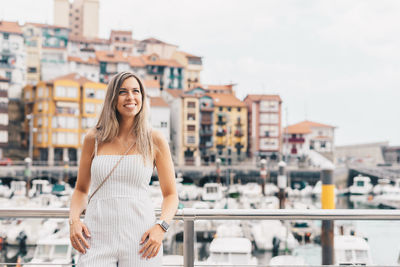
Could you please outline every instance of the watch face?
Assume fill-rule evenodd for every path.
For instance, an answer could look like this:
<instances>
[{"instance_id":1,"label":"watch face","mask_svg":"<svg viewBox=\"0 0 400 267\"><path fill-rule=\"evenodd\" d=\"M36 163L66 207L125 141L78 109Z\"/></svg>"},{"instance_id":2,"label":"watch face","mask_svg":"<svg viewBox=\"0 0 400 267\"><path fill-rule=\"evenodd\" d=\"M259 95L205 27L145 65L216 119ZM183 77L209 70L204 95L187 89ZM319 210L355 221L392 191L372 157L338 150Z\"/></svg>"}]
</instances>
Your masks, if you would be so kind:
<instances>
[{"instance_id":1,"label":"watch face","mask_svg":"<svg viewBox=\"0 0 400 267\"><path fill-rule=\"evenodd\" d=\"M168 230L169 227L168 222L167 224L164 220L163 222L162 220L161 225L164 229L164 230Z\"/></svg>"}]
</instances>

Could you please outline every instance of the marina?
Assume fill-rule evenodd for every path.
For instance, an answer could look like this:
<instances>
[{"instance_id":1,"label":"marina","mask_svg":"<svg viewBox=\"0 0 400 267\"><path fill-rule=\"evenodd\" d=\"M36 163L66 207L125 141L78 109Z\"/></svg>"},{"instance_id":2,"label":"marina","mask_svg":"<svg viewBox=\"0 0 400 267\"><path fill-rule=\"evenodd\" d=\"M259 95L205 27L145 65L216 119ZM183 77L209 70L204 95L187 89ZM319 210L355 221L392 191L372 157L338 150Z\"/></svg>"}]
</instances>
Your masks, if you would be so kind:
<instances>
[{"instance_id":1,"label":"marina","mask_svg":"<svg viewBox=\"0 0 400 267\"><path fill-rule=\"evenodd\" d=\"M270 264L277 267L278 263L316 265L321 264L321 248L320 243L321 221L308 219L288 220L253 220L247 217L246 220L196 220L194 224L194 255L195 263L199 265L211 263L225 264L240 261L246 266L262 266ZM335 225L335 262L360 262L360 264L374 265L379 264L397 266L400 250L397 246L397 241L400 236L400 221L347 221L336 220ZM215 183L206 183L203 187L182 183L183 179L178 178L177 183L180 199L180 209L228 211L241 210L278 210L279 202L274 185L266 183L264 187L265 197L261 192L261 184L254 183L226 185ZM38 254L39 245L54 239L67 247L59 247L59 251L64 251L71 262L76 262L77 252L69 252L72 247L68 246L68 230L65 219L1 219L1 261L16 261L19 257L24 262L40 262ZM33 180L31 188L26 197L26 183L22 181L10 183L10 187L3 183L0 200L0 208L6 209L11 207L30 208L67 208L70 189L62 190L69 193L61 193L53 188L60 188L60 184L51 184L46 180ZM340 210L347 209L368 209L373 211L383 207L382 203L376 204L389 196L397 197L397 191L388 187L396 188L396 183L392 185L384 181L368 189L369 194L351 194L349 190L336 191L336 208ZM286 190L286 211L317 211L321 208L320 185L296 186ZM164 240L164 254L166 261L173 264L181 262L184 251L184 226L182 221L177 220L172 225ZM150 186L154 203L161 206L159 184L155 182ZM54 248L48 248L47 255L52 255ZM354 183L360 185L358 179L354 179ZM386 185L384 192L382 184ZM221 252L221 248L228 249ZM365 251L360 253L361 247ZM363 181L369 180L363 177ZM64 185L64 189L69 187Z\"/></svg>"}]
</instances>

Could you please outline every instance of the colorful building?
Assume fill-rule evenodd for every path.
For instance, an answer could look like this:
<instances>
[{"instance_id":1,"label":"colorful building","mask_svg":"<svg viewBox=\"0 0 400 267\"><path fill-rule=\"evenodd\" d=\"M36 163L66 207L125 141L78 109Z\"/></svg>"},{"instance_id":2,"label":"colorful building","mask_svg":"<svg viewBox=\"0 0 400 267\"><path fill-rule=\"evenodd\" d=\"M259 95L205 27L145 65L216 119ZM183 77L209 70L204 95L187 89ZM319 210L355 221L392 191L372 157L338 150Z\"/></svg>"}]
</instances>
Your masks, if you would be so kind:
<instances>
[{"instance_id":1,"label":"colorful building","mask_svg":"<svg viewBox=\"0 0 400 267\"><path fill-rule=\"evenodd\" d=\"M247 95L244 101L248 109L248 155L257 159L266 158L274 160L278 160L281 149L281 109L282 101L279 95Z\"/></svg>"},{"instance_id":2,"label":"colorful building","mask_svg":"<svg viewBox=\"0 0 400 267\"><path fill-rule=\"evenodd\" d=\"M307 156L310 150L318 152L323 155L330 159L333 159L334 145L334 133L335 127L330 125L310 121L306 120L289 126L284 129L283 134L284 136L283 143L284 141L282 155L287 155L293 157L298 157Z\"/></svg>"},{"instance_id":3,"label":"colorful building","mask_svg":"<svg viewBox=\"0 0 400 267\"><path fill-rule=\"evenodd\" d=\"M68 75L59 77L48 81L41 81L35 86L29 85L24 88L25 112L33 115L33 127L37 129L33 136L33 156L34 160L47 161L50 165L55 162L68 161L75 162L79 160L80 151L85 133L89 128L94 126L96 122L96 118L99 114L105 95L106 85L93 82L78 74L74 73ZM30 131L27 126L26 131ZM26 121L26 126L28 125L28 121Z\"/></svg>"}]
</instances>

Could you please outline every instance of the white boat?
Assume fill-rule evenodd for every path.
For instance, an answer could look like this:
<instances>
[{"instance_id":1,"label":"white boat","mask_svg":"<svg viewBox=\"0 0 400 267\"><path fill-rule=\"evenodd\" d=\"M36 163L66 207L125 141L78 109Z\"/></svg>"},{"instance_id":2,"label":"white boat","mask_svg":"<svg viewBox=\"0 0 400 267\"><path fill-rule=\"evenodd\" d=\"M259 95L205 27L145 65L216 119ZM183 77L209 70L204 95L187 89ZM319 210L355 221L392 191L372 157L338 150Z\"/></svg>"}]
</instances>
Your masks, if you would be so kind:
<instances>
[{"instance_id":1,"label":"white boat","mask_svg":"<svg viewBox=\"0 0 400 267\"><path fill-rule=\"evenodd\" d=\"M400 194L392 194L388 193L390 194L385 194L374 196L374 197L371 201L372 205L376 207L383 208L396 209L400 209Z\"/></svg>"},{"instance_id":2,"label":"white boat","mask_svg":"<svg viewBox=\"0 0 400 267\"><path fill-rule=\"evenodd\" d=\"M70 239L66 237L59 238L56 234L51 236L38 240L35 250L33 259L28 263L23 266L30 267L43 267L51 265L52 266L62 267L71 265L71 263L77 263L76 257L77 258L70 243ZM31 266L29 263L32 263Z\"/></svg>"},{"instance_id":3,"label":"white boat","mask_svg":"<svg viewBox=\"0 0 400 267\"><path fill-rule=\"evenodd\" d=\"M349 187L349 193L351 194L358 195L362 195L369 194L372 190L372 186L370 177L359 175L355 177L354 178L353 183L354 184Z\"/></svg>"},{"instance_id":4,"label":"white boat","mask_svg":"<svg viewBox=\"0 0 400 267\"><path fill-rule=\"evenodd\" d=\"M251 255L252 245L250 240L246 238L242 237L218 237L213 239L210 245L210 255L208 259L204 262L197 262L196 265L221 266L227 265L242 266L257 266L257 259Z\"/></svg>"},{"instance_id":5,"label":"white boat","mask_svg":"<svg viewBox=\"0 0 400 267\"><path fill-rule=\"evenodd\" d=\"M281 242L280 243L280 250L285 249L286 244L288 249L292 249L298 245L298 241L294 237L292 233L278 220L265 220L254 223L251 228L251 232L254 238L255 244L256 242L257 249L267 251L272 250L273 246L273 241L274 237L278 238Z\"/></svg>"},{"instance_id":6,"label":"white boat","mask_svg":"<svg viewBox=\"0 0 400 267\"><path fill-rule=\"evenodd\" d=\"M358 236L346 235L335 235L334 240L334 249L335 265L373 265L369 246L367 242L364 238Z\"/></svg>"},{"instance_id":7,"label":"white boat","mask_svg":"<svg viewBox=\"0 0 400 267\"><path fill-rule=\"evenodd\" d=\"M178 194L180 200L186 201L195 200L199 199L201 192L197 186L193 184L182 184L181 189L181 190Z\"/></svg>"},{"instance_id":8,"label":"white boat","mask_svg":"<svg viewBox=\"0 0 400 267\"><path fill-rule=\"evenodd\" d=\"M0 197L7 198L9 198L10 197L12 193L10 189L7 185L2 184L2 182L0 179Z\"/></svg>"},{"instance_id":9,"label":"white boat","mask_svg":"<svg viewBox=\"0 0 400 267\"><path fill-rule=\"evenodd\" d=\"M271 183L266 183L264 187L264 191L266 196L272 196L278 193L279 189L275 184Z\"/></svg>"},{"instance_id":10,"label":"white boat","mask_svg":"<svg viewBox=\"0 0 400 267\"><path fill-rule=\"evenodd\" d=\"M41 194L50 194L52 190L52 186L50 184L48 180L43 180L37 179L32 181L32 188L29 190L28 195L28 196L32 198L32 197L37 196Z\"/></svg>"},{"instance_id":11,"label":"white boat","mask_svg":"<svg viewBox=\"0 0 400 267\"><path fill-rule=\"evenodd\" d=\"M11 181L10 187L11 193L12 191L12 196L25 196L26 194L26 182L24 181Z\"/></svg>"},{"instance_id":12,"label":"white boat","mask_svg":"<svg viewBox=\"0 0 400 267\"><path fill-rule=\"evenodd\" d=\"M271 258L271 259L269 263L269 266L305 266L307 265L303 257L290 255L281 255Z\"/></svg>"},{"instance_id":13,"label":"white boat","mask_svg":"<svg viewBox=\"0 0 400 267\"><path fill-rule=\"evenodd\" d=\"M221 184L217 183L207 183L203 185L202 200L205 201L218 201L222 199L223 197L222 187Z\"/></svg>"},{"instance_id":14,"label":"white boat","mask_svg":"<svg viewBox=\"0 0 400 267\"><path fill-rule=\"evenodd\" d=\"M378 183L373 189L373 193L374 195L393 194L400 194L400 179L396 179L394 185L392 185L389 179L383 178L385 179L380 179L379 178Z\"/></svg>"}]
</instances>

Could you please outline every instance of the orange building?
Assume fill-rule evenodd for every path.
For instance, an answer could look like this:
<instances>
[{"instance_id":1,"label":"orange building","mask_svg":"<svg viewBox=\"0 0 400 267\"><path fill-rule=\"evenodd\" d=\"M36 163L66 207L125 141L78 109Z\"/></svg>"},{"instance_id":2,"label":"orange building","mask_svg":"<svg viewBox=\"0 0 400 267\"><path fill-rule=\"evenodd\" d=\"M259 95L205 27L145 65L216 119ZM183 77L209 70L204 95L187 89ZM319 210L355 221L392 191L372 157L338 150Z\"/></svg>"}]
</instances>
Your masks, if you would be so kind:
<instances>
[{"instance_id":1,"label":"orange building","mask_svg":"<svg viewBox=\"0 0 400 267\"><path fill-rule=\"evenodd\" d=\"M105 98L106 85L104 84L93 82L78 74L74 73L68 75L62 76L49 81L41 81L35 86L29 85L24 88L25 111L26 115L32 114L34 131L33 138L33 160L47 161L50 165L56 162L68 161L75 162L79 160L80 151L85 133L89 128L94 126ZM26 120L26 131L29 132L28 120Z\"/></svg>"}]
</instances>

